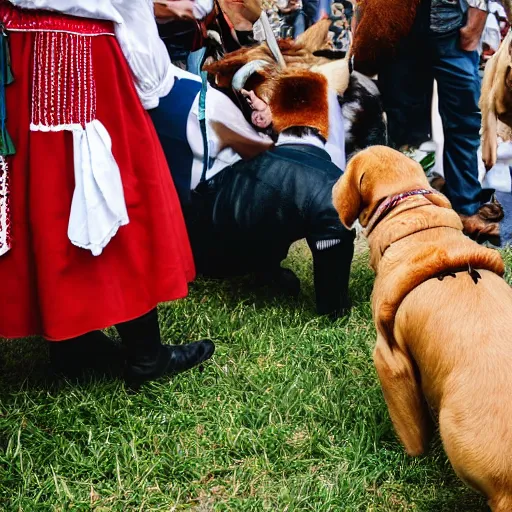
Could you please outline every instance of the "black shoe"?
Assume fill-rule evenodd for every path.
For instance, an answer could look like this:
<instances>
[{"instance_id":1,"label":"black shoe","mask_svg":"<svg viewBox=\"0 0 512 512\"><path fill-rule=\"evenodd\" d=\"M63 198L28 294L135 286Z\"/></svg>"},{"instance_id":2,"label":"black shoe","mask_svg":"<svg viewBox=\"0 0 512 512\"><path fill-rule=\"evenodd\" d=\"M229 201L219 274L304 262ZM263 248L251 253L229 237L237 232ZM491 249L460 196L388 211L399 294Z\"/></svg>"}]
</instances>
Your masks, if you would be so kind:
<instances>
[{"instance_id":1,"label":"black shoe","mask_svg":"<svg viewBox=\"0 0 512 512\"><path fill-rule=\"evenodd\" d=\"M94 331L75 338L59 342L48 342L49 349L50 363L53 373L72 379L79 378L87 371L100 375L111 375L120 372L123 366L124 360L124 356L122 348L101 331Z\"/></svg>"},{"instance_id":2,"label":"black shoe","mask_svg":"<svg viewBox=\"0 0 512 512\"><path fill-rule=\"evenodd\" d=\"M128 384L132 386L139 386L143 383L148 381L155 380L167 375L174 375L191 369L201 364L213 356L215 349L215 344L210 340L207 339L182 345L161 345L157 358L149 356L139 357L135 360L127 363L125 378Z\"/></svg>"}]
</instances>

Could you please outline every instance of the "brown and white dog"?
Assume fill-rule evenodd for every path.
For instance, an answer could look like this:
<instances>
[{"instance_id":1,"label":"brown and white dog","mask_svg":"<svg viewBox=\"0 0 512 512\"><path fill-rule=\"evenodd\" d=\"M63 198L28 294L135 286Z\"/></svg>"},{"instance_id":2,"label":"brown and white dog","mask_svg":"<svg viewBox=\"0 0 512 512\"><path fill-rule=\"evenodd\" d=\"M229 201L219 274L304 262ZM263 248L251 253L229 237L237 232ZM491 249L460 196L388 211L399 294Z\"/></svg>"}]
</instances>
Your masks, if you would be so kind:
<instances>
[{"instance_id":1,"label":"brown and white dog","mask_svg":"<svg viewBox=\"0 0 512 512\"><path fill-rule=\"evenodd\" d=\"M512 511L512 291L503 278L504 264L499 252L478 245L463 235L461 221L445 197L431 189L420 165L398 152L385 147L375 146L359 153L350 161L345 173L333 188L333 202L343 224L349 228L357 219L365 229L370 247L371 265L377 274L372 297L372 309L377 332L374 361L394 427L408 454L416 457L426 450L432 431L430 408L437 414L444 448L456 473L469 485L487 496L494 512Z\"/></svg>"}]
</instances>

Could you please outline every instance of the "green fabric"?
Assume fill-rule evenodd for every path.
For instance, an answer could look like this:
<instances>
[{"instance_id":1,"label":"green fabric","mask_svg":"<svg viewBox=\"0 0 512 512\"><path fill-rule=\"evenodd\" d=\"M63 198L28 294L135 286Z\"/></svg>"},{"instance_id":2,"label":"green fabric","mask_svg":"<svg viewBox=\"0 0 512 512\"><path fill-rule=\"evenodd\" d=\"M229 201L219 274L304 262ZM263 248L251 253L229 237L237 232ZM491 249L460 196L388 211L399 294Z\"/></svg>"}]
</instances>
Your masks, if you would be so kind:
<instances>
[{"instance_id":1,"label":"green fabric","mask_svg":"<svg viewBox=\"0 0 512 512\"><path fill-rule=\"evenodd\" d=\"M4 27L0 25L0 155L7 156L15 154L15 148L11 138L6 129L6 108L5 87L13 82L14 78L12 73L10 56L7 32Z\"/></svg>"}]
</instances>

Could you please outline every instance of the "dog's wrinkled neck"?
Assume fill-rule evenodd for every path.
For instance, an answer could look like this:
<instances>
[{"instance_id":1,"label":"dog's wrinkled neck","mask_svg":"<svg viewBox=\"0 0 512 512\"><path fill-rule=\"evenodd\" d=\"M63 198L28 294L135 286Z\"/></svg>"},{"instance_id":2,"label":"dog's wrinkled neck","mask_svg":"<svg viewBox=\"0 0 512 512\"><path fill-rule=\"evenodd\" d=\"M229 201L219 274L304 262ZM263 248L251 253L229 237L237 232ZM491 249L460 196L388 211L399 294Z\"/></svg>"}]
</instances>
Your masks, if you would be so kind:
<instances>
[{"instance_id":1,"label":"dog's wrinkled neck","mask_svg":"<svg viewBox=\"0 0 512 512\"><path fill-rule=\"evenodd\" d=\"M422 188L404 192L383 199L380 204L371 216L366 227L365 236L368 237L378 224L401 202L406 199L413 196L424 196L432 194L440 194L433 189L426 189Z\"/></svg>"},{"instance_id":2,"label":"dog's wrinkled neck","mask_svg":"<svg viewBox=\"0 0 512 512\"><path fill-rule=\"evenodd\" d=\"M412 236L421 237L425 231L436 229L437 233L429 236L439 236L449 228L462 232L463 227L459 215L450 208L441 207L433 202L434 196L414 195L399 203L385 216L368 237L370 248L370 264L376 272L381 260L385 255L390 247L399 244L408 243L404 241Z\"/></svg>"}]
</instances>

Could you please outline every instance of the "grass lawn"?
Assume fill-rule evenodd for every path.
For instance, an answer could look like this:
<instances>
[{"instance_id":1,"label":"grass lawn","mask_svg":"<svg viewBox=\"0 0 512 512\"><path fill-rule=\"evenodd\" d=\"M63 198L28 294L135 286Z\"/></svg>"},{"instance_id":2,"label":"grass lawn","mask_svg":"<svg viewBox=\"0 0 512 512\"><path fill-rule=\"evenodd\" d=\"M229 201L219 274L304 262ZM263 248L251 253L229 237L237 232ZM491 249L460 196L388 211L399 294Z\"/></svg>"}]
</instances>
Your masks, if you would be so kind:
<instances>
[{"instance_id":1,"label":"grass lawn","mask_svg":"<svg viewBox=\"0 0 512 512\"><path fill-rule=\"evenodd\" d=\"M198 371L145 386L138 394L127 393L122 382L90 380L80 384L46 382L43 378L47 361L46 346L39 340L0 343L0 353L5 361L0 377L0 511L158 511L189 510L202 511L376 511L473 512L487 510L484 499L465 487L456 478L437 439L427 457L408 459L395 437L371 360L375 335L369 301L373 280L364 251L355 261L351 286L355 306L349 318L332 323L314 315L311 263L303 244L295 246L287 263L303 280L303 292L299 301L270 297L267 292L249 293L246 281L216 282L196 281L188 299L160 307L163 336L168 341L210 337L217 341L217 353L202 373ZM512 263L512 253L505 253L508 263Z\"/></svg>"}]
</instances>

